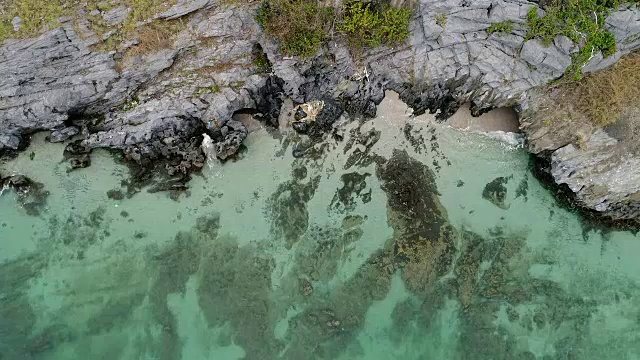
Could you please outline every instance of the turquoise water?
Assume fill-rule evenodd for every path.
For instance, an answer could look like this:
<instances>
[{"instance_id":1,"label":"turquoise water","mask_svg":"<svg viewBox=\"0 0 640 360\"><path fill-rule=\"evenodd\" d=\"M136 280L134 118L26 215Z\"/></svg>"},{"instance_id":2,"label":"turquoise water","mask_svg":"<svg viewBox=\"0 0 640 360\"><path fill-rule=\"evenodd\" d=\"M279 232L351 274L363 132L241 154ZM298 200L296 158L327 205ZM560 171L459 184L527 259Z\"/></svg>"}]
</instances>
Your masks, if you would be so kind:
<instances>
[{"instance_id":1,"label":"turquoise water","mask_svg":"<svg viewBox=\"0 0 640 360\"><path fill-rule=\"evenodd\" d=\"M343 123L336 129L344 140L329 136L302 159L293 159L290 145L301 140L293 133L275 134L262 129L250 134L243 160L221 164L212 163L189 183L190 190L175 202L164 193L141 192L123 200L110 200L106 194L128 178L128 170L104 151L93 152L91 168L66 173L68 165L62 161L63 144L47 144L37 135L28 151L0 166L0 174L22 173L42 183L50 194L39 216L28 215L13 192L6 189L0 197L0 359L539 359L640 359L640 241L627 232L600 233L583 229L577 216L557 206L553 199L530 174L526 152L479 134L461 132L432 122L428 116L413 118L383 108L378 120ZM507 192L501 207L481 197L486 185L498 177L505 177Z\"/></svg>"}]
</instances>

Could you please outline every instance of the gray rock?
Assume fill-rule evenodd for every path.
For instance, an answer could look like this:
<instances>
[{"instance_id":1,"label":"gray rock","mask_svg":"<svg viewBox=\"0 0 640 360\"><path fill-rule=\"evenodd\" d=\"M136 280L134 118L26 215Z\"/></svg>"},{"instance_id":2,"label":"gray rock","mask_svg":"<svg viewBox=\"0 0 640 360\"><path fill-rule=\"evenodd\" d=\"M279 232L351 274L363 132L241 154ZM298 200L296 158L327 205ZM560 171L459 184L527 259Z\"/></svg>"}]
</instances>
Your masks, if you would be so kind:
<instances>
[{"instance_id":1,"label":"gray rock","mask_svg":"<svg viewBox=\"0 0 640 360\"><path fill-rule=\"evenodd\" d=\"M0 49L0 126L0 134L18 137L23 133L60 127L71 112L81 112L90 105L100 102L105 96L109 87L119 76L114 67L115 63L110 55L90 52L86 46L76 37L74 33L63 28L58 28L38 38L14 42L6 42ZM8 144L3 142L3 147L16 148L14 140Z\"/></svg>"},{"instance_id":2,"label":"gray rock","mask_svg":"<svg viewBox=\"0 0 640 360\"><path fill-rule=\"evenodd\" d=\"M130 8L118 7L103 13L102 16L105 22L110 26L115 26L120 24L124 22L127 18L131 10Z\"/></svg>"},{"instance_id":3,"label":"gray rock","mask_svg":"<svg viewBox=\"0 0 640 360\"><path fill-rule=\"evenodd\" d=\"M156 54L132 61L132 65L119 74L112 54L91 52L86 44L70 28L58 28L43 35L39 38L13 42L6 42L0 49L0 134L20 139L21 133L60 128L72 113L87 115L105 113L121 102L141 85L171 65L176 51L163 51ZM0 147L17 148L16 141L3 141Z\"/></svg>"},{"instance_id":4,"label":"gray rock","mask_svg":"<svg viewBox=\"0 0 640 360\"><path fill-rule=\"evenodd\" d=\"M107 114L104 121L100 126L103 130L89 135L84 144L91 148L105 147L123 149L130 146L143 144L153 141L173 137L179 132L191 131L188 127L192 124L184 119L199 119L201 113L205 106L203 103L181 102L176 102L175 99L163 98L164 99L153 100L122 113L115 112Z\"/></svg>"},{"instance_id":5,"label":"gray rock","mask_svg":"<svg viewBox=\"0 0 640 360\"><path fill-rule=\"evenodd\" d=\"M246 136L246 129L231 119L235 111L248 108L259 109L267 119L276 125L283 97L287 97L299 103L323 99L331 110L322 116L326 126L344 111L372 116L386 89L396 90L417 114L427 111L438 112L441 117L449 116L464 102L471 102L473 111L478 112L497 106L510 106L520 103L523 94L562 75L570 64L576 46L566 37L558 37L548 47L535 40L524 41L522 26L533 3L523 0L420 0L410 26L411 36L405 44L366 51L356 65L347 47L332 42L312 59L283 58L277 43L265 37L255 20L255 6L244 4L219 5L217 0L182 0L155 18L171 20L190 14L188 28L176 36L171 48L129 58L117 63L121 53L99 53L89 47L100 40L95 37L82 40L70 23L31 39L4 42L0 47L0 150L20 148L22 134L53 129L52 139L59 140L75 132L67 127L69 118L87 134L82 145L92 148L107 147L121 149L134 161L174 156L182 158L179 171L188 171L189 166L198 166L202 133L208 131L219 136L212 140L217 153L227 157L236 152ZM584 70L591 71L607 67L624 54L640 47L640 11L635 6L614 11L607 19L607 26L615 35L619 45L614 57L604 59L597 53ZM582 170L599 164L566 149L554 158L557 181L563 181L579 192L589 177ZM551 134L534 123L528 131L531 152L567 148L576 135L567 129ZM622 187L632 184L621 183L620 188L612 188L612 201L584 200L585 206L612 211L621 207ZM265 53L272 65L272 74L258 74L252 56L256 48ZM492 23L510 21L516 25L513 33L489 36L486 30ZM130 10L120 7L102 14L107 24L118 25ZM83 120L99 114L104 120L84 129ZM635 160L623 156L619 162L620 169L627 169ZM608 149L596 136L593 146L604 151ZM85 37L89 32L81 23L78 28ZM447 20L445 25L436 21L442 14ZM562 170L564 162L576 172ZM136 44L121 45L119 52ZM592 129L583 128L580 132L589 135Z\"/></svg>"},{"instance_id":6,"label":"gray rock","mask_svg":"<svg viewBox=\"0 0 640 360\"><path fill-rule=\"evenodd\" d=\"M216 140L213 145L216 156L221 159L224 160L237 153L243 141L249 133L243 124L234 120L230 120L221 130L222 137Z\"/></svg>"},{"instance_id":7,"label":"gray rock","mask_svg":"<svg viewBox=\"0 0 640 360\"><path fill-rule=\"evenodd\" d=\"M555 38L554 41L555 46L565 55L569 55L578 51L579 49L578 47L572 40L565 36L562 35Z\"/></svg>"},{"instance_id":8,"label":"gray rock","mask_svg":"<svg viewBox=\"0 0 640 360\"><path fill-rule=\"evenodd\" d=\"M577 200L585 207L603 213L614 220L631 219L640 220L640 159L625 151L617 141L602 130L596 130L580 150L571 144L554 151L551 158L551 174L555 182L559 184L566 184L575 194Z\"/></svg>"},{"instance_id":9,"label":"gray rock","mask_svg":"<svg viewBox=\"0 0 640 360\"><path fill-rule=\"evenodd\" d=\"M19 16L15 16L12 20L12 24L14 32L16 32L20 31L21 26L22 22L21 18Z\"/></svg>"},{"instance_id":10,"label":"gray rock","mask_svg":"<svg viewBox=\"0 0 640 360\"><path fill-rule=\"evenodd\" d=\"M77 127L73 126L68 126L70 127L65 127L60 129L56 129L52 130L52 131L48 137L48 141L56 143L57 142L62 142L78 134L81 131Z\"/></svg>"},{"instance_id":11,"label":"gray rock","mask_svg":"<svg viewBox=\"0 0 640 360\"><path fill-rule=\"evenodd\" d=\"M105 41L118 32L114 29L107 32L102 36L102 40Z\"/></svg>"},{"instance_id":12,"label":"gray rock","mask_svg":"<svg viewBox=\"0 0 640 360\"><path fill-rule=\"evenodd\" d=\"M173 6L168 10L158 15L158 18L170 20L176 19L183 16L205 8L212 7L219 2L216 0L180 0L177 4Z\"/></svg>"},{"instance_id":13,"label":"gray rock","mask_svg":"<svg viewBox=\"0 0 640 360\"><path fill-rule=\"evenodd\" d=\"M567 52L563 52L554 46L545 46L539 41L534 39L526 42L524 44L521 51L521 58L534 67L545 67L555 76L559 76L563 74L568 66L571 65L571 57Z\"/></svg>"}]
</instances>

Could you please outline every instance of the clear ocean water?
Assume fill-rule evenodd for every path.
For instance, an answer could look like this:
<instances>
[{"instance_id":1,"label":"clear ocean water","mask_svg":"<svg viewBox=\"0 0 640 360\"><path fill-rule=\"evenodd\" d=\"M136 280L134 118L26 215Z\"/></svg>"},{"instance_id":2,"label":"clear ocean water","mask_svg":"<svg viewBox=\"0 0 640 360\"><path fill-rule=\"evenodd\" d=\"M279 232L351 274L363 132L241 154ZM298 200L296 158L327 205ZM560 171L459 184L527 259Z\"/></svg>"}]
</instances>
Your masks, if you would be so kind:
<instances>
[{"instance_id":1,"label":"clear ocean water","mask_svg":"<svg viewBox=\"0 0 640 360\"><path fill-rule=\"evenodd\" d=\"M107 197L108 190L121 189L129 170L105 151L94 151L91 167L67 173L68 164L62 160L63 144L48 144L39 133L28 150L0 167L0 174L22 173L42 183L50 195L38 215L29 215L13 191L5 189L0 197L0 360L9 359L439 359L640 359L640 239L628 232L597 232L584 227L576 215L562 208L531 174L525 150L481 134L460 131L434 122L430 116L410 117L396 107L383 107L377 120L347 122L297 160L292 155L292 146L302 140L292 132L277 134L263 129L250 133L243 159L223 164L211 163L189 183L190 190L175 202L164 193L141 192L118 201ZM485 187L491 182L503 191L486 193Z\"/></svg>"}]
</instances>

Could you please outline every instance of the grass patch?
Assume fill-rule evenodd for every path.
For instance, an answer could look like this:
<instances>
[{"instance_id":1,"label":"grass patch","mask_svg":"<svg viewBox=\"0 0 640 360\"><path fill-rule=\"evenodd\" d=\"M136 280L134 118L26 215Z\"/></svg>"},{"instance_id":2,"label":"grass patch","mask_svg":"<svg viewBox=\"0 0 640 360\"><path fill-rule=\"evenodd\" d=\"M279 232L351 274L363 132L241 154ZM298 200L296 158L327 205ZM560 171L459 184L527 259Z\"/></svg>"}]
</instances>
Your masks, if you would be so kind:
<instances>
[{"instance_id":1,"label":"grass patch","mask_svg":"<svg viewBox=\"0 0 640 360\"><path fill-rule=\"evenodd\" d=\"M129 57L146 54L159 51L159 50L171 48L175 39L175 35L186 28L187 22L182 19L170 20L172 21L160 20L156 20L138 29L135 34L139 40L139 44L131 47L124 52L125 57ZM119 41L123 41L128 37L135 37L131 34L119 35L122 39Z\"/></svg>"},{"instance_id":2,"label":"grass patch","mask_svg":"<svg viewBox=\"0 0 640 360\"><path fill-rule=\"evenodd\" d=\"M568 83L562 85L562 90L569 94L578 111L586 115L595 126L608 126L616 121L627 107L640 106L640 68L640 53L635 53L621 59L617 64L605 70L589 74L580 80Z\"/></svg>"},{"instance_id":3,"label":"grass patch","mask_svg":"<svg viewBox=\"0 0 640 360\"><path fill-rule=\"evenodd\" d=\"M329 37L329 33L333 20L333 8L327 7L320 7L316 1L310 0L265 0L259 9L256 19L263 28L266 34L280 42L280 48L283 54L290 56L296 55L306 57L314 55L320 47Z\"/></svg>"},{"instance_id":4,"label":"grass patch","mask_svg":"<svg viewBox=\"0 0 640 360\"><path fill-rule=\"evenodd\" d=\"M138 30L136 26L139 22L146 21L176 2L176 0L123 0L121 6L132 9L124 23L116 27L110 27L105 24L101 16L92 16L87 13L97 9L103 12L111 10L114 6L107 1L100 1L90 0L86 2L55 0L6 0L0 4L0 42L10 38L19 39L37 36L44 28L52 29L61 25L57 20L62 17L69 16L78 21L84 19L88 20L93 31L99 36L111 30L117 29L121 39L130 39ZM19 32L14 32L12 21L15 17L19 17L21 21ZM112 47L109 43L107 47Z\"/></svg>"},{"instance_id":5,"label":"grass patch","mask_svg":"<svg viewBox=\"0 0 640 360\"><path fill-rule=\"evenodd\" d=\"M252 50L253 65L256 67L259 73L270 73L272 70L272 65L267 56L264 52L261 46L256 44Z\"/></svg>"},{"instance_id":6,"label":"grass patch","mask_svg":"<svg viewBox=\"0 0 640 360\"><path fill-rule=\"evenodd\" d=\"M157 14L167 9L177 1L174 0L170 1L162 0L124 0L124 6L132 9L131 10L123 26L125 33L130 33L136 30L136 24L139 22L147 21Z\"/></svg>"},{"instance_id":7,"label":"grass patch","mask_svg":"<svg viewBox=\"0 0 640 360\"><path fill-rule=\"evenodd\" d=\"M295 55L305 57L314 55L323 44L331 38L331 30L335 28L345 37L353 49L361 49L365 47L376 47L382 45L394 45L404 40L409 34L408 28L412 13L411 9L403 8L395 9L384 3L378 3L374 5L357 1L348 3L339 9L319 6L315 0L265 0L259 10L256 19L263 28L266 34L279 42L282 53L287 56Z\"/></svg>"},{"instance_id":8,"label":"grass patch","mask_svg":"<svg viewBox=\"0 0 640 360\"><path fill-rule=\"evenodd\" d=\"M514 28L514 24L510 21L509 20L500 22L496 23L493 23L487 30L487 31L490 35L494 33L503 34L508 34L512 32Z\"/></svg>"},{"instance_id":9,"label":"grass patch","mask_svg":"<svg viewBox=\"0 0 640 360\"><path fill-rule=\"evenodd\" d=\"M346 35L349 43L357 48L369 47L373 48L382 45L392 46L401 42L409 36L409 24L412 14L411 9L401 8L397 9L384 5L380 5L374 6L370 3L364 3L357 1L346 4L343 9L344 13L342 21L338 27L341 32Z\"/></svg>"},{"instance_id":10,"label":"grass patch","mask_svg":"<svg viewBox=\"0 0 640 360\"><path fill-rule=\"evenodd\" d=\"M594 54L601 50L605 57L612 55L616 50L616 40L612 33L604 28L605 18L609 13L611 4L605 1L591 0L562 0L545 7L545 14L540 16L536 7L531 7L528 13L525 27L527 31L526 39L539 39L544 45L550 45L556 36L563 35L580 45L580 50L573 55L572 64L567 71L567 75L574 79L579 79L582 75L582 68Z\"/></svg>"},{"instance_id":11,"label":"grass patch","mask_svg":"<svg viewBox=\"0 0 640 360\"><path fill-rule=\"evenodd\" d=\"M434 15L434 18L437 24L443 28L447 27L446 26L447 20L447 15L443 13L438 13Z\"/></svg>"},{"instance_id":12,"label":"grass patch","mask_svg":"<svg viewBox=\"0 0 640 360\"><path fill-rule=\"evenodd\" d=\"M24 38L37 35L39 31L46 27L54 28L60 25L57 19L66 15L70 14L69 9L64 8L61 0L7 0L2 8L0 19L0 42L10 38ZM20 17L21 21L20 32L14 32L12 21L16 16Z\"/></svg>"},{"instance_id":13,"label":"grass patch","mask_svg":"<svg viewBox=\"0 0 640 360\"><path fill-rule=\"evenodd\" d=\"M197 87L194 92L194 95L199 97L203 96L207 94L217 93L221 90L217 83L213 80L213 84L207 87Z\"/></svg>"}]
</instances>

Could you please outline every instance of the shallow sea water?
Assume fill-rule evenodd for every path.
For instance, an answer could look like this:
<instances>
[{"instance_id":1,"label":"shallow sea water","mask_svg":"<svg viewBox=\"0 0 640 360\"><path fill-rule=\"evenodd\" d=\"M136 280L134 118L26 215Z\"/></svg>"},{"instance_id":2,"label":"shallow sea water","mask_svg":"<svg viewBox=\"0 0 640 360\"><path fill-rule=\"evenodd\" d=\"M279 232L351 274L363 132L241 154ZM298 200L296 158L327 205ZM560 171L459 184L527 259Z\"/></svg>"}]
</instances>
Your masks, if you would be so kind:
<instances>
[{"instance_id":1,"label":"shallow sea water","mask_svg":"<svg viewBox=\"0 0 640 360\"><path fill-rule=\"evenodd\" d=\"M290 146L300 140L292 132L276 136L263 129L251 133L246 141L247 149L241 161L210 165L189 183L190 191L174 202L164 193L141 192L119 201L106 198L109 190L120 189L129 172L105 151L94 151L90 168L67 173L62 157L63 144L48 144L37 134L31 147L16 159L0 165L0 174L22 173L42 183L51 194L39 216L28 216L10 189L0 195L0 359L532 359L640 359L640 240L629 232L601 233L584 229L576 215L560 208L529 171L527 152L480 134L459 131L434 122L430 116L409 117L401 106L386 99L376 120L340 124L336 137L329 136L300 159L293 159ZM507 193L500 207L482 197L486 185L503 176Z\"/></svg>"}]
</instances>

